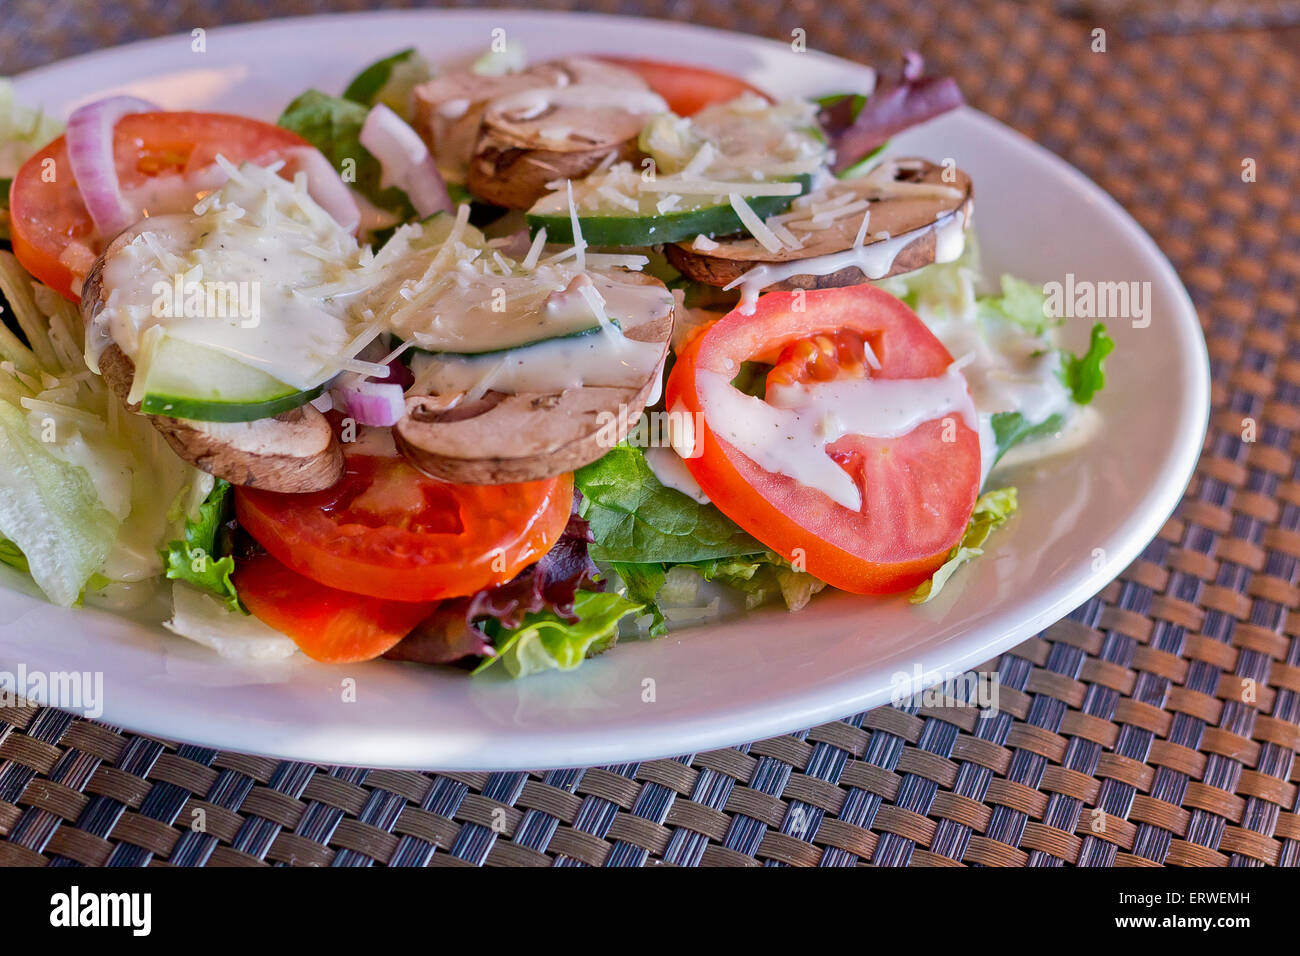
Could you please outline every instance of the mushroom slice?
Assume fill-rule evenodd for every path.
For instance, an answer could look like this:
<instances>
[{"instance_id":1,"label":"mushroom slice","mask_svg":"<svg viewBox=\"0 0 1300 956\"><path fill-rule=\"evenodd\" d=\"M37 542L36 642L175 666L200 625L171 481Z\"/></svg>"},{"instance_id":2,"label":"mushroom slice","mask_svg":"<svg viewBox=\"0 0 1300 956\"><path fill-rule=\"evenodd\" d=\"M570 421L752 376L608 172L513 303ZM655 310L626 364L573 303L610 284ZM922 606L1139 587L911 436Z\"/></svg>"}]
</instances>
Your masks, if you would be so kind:
<instances>
[{"instance_id":1,"label":"mushroom slice","mask_svg":"<svg viewBox=\"0 0 1300 956\"><path fill-rule=\"evenodd\" d=\"M863 177L838 182L797 199L788 211L767 221L781 247L776 252L755 238L737 237L670 244L664 248L669 261L689 278L715 287L741 283L747 272L766 289L783 290L839 287L912 271L937 261L949 261L961 253L961 239L972 210L972 185L968 174L951 166L939 166L922 159L886 160Z\"/></svg>"},{"instance_id":2,"label":"mushroom slice","mask_svg":"<svg viewBox=\"0 0 1300 956\"><path fill-rule=\"evenodd\" d=\"M146 416L180 457L202 470L237 485L255 486L279 492L309 492L331 487L343 474L343 454L328 420L312 406L306 405L272 418L240 423L205 423L154 415ZM103 272L105 260L133 238L137 229L127 229L110 243L88 274L82 290L81 311L89 335L95 327L94 319L104 306ZM131 360L116 344L109 344L99 356L99 369L107 384L129 412L139 414L139 404L128 401L136 368Z\"/></svg>"},{"instance_id":3,"label":"mushroom slice","mask_svg":"<svg viewBox=\"0 0 1300 956\"><path fill-rule=\"evenodd\" d=\"M415 89L415 126L429 140L435 154L453 176L461 173L473 195L501 207L526 209L547 192L546 184L555 180L581 178L599 166L638 155L636 141L647 115L667 110L666 103L633 72L596 59L572 58L538 65L521 73L487 78L470 73L447 74Z\"/></svg>"},{"instance_id":4,"label":"mushroom slice","mask_svg":"<svg viewBox=\"0 0 1300 956\"><path fill-rule=\"evenodd\" d=\"M250 422L200 422L155 415L147 416L178 456L206 472L237 485L253 486L273 491L295 493L315 491L333 486L343 474L343 452L326 417L309 404L273 417ZM134 364L115 344L104 351L99 361L101 374L129 412L138 413L140 405L127 401L134 375Z\"/></svg>"},{"instance_id":5,"label":"mushroom slice","mask_svg":"<svg viewBox=\"0 0 1300 956\"><path fill-rule=\"evenodd\" d=\"M458 483L494 484L532 481L568 472L597 459L626 436L656 390L673 327L673 299L655 278L627 272L619 280L643 286L656 286L665 293L655 314L622 330L628 346L639 351L633 381L609 385L583 385L552 391L486 391L481 397L432 391L422 385L417 372L417 385L407 394L405 417L392 429L397 447L417 467L431 476ZM597 336L618 335L610 330L583 337L590 343ZM535 349L557 348L554 342L531 347ZM610 351L609 363L618 364L617 351Z\"/></svg>"}]
</instances>

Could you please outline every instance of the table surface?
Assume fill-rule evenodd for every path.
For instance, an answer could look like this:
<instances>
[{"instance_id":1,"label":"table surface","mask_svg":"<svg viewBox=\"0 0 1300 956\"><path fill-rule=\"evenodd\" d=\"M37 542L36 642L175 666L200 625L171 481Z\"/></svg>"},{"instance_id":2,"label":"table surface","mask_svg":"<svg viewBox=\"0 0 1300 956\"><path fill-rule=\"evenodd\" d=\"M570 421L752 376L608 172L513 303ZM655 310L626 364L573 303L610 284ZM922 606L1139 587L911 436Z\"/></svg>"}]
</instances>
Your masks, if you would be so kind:
<instances>
[{"instance_id":1,"label":"table surface","mask_svg":"<svg viewBox=\"0 0 1300 956\"><path fill-rule=\"evenodd\" d=\"M922 0L714 3L703 0L532 4L666 17L785 38L802 26L810 46L867 62L891 62L901 47L921 49L932 68L956 76L969 101L1061 155L1111 192L1157 240L1191 290L1209 343L1214 385L1211 426L1196 474L1178 510L1137 562L1068 618L982 668L1000 676L1000 709L986 719L968 707L883 708L805 731L713 752L599 768L521 773L423 773L300 764L160 741L44 708L0 711L0 864L177 864L858 865L1297 865L1300 861L1300 585L1300 342L1293 333L1300 280L1300 109L1300 39L1294 30L1160 34L1161 25L1126 19L1122 2L1075 3L1073 19L1048 2L943 4ZM278 15L371 7L365 0L337 3L180 0L162 12L149 0L102 4L9 0L0 11L0 64L12 73L79 52L150 36ZM1092 50L1097 28L1105 29L1106 52ZM1255 182L1242 181L1247 159L1254 160Z\"/></svg>"}]
</instances>

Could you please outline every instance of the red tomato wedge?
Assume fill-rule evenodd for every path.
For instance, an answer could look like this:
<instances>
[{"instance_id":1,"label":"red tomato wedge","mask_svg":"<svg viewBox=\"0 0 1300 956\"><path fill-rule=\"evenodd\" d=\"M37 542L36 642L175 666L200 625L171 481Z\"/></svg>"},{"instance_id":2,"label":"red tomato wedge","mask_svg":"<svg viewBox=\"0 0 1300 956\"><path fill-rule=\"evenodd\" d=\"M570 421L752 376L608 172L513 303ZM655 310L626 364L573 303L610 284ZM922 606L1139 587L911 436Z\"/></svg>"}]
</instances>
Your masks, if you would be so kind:
<instances>
[{"instance_id":1,"label":"red tomato wedge","mask_svg":"<svg viewBox=\"0 0 1300 956\"><path fill-rule=\"evenodd\" d=\"M810 382L869 375L881 379L926 379L944 375L953 358L908 306L877 288L865 285L800 293L774 292L761 297L752 316L733 311L698 336L679 356L665 388L668 409L696 412L696 458L685 459L686 466L711 500L734 521L773 550L832 586L855 593L889 593L914 587L934 573L963 534L977 498L981 475L979 438L958 413L927 421L898 438L881 438L847 434L826 446L826 452L853 478L863 499L859 511L850 510L819 489L807 487L789 476L765 470L710 429L699 386L702 370L735 377L743 361L775 363L768 383ZM872 369L862 359L868 346L881 367Z\"/></svg>"},{"instance_id":2,"label":"red tomato wedge","mask_svg":"<svg viewBox=\"0 0 1300 956\"><path fill-rule=\"evenodd\" d=\"M115 164L122 190L131 190L155 184L160 194L176 191L167 188L180 183L182 176L210 166L218 153L235 164L250 160L262 163L273 161L281 150L308 145L298 135L276 126L240 116L198 112L152 112L124 116L114 130ZM10 192L12 244L16 257L31 274L75 302L74 284L80 279L68 254L70 244L80 243L82 256L97 254L109 237L97 236L72 174L65 138L60 136L27 160L15 175ZM173 194L167 208L146 210L150 214L182 211L197 200L197 194L186 197Z\"/></svg>"},{"instance_id":3,"label":"red tomato wedge","mask_svg":"<svg viewBox=\"0 0 1300 956\"><path fill-rule=\"evenodd\" d=\"M572 475L513 485L457 485L429 478L400 458L349 453L343 478L328 490L306 494L285 494L248 487L236 488L236 511L240 524L273 556L299 574L332 588L398 601L431 601L472 594L486 587L504 583L548 552L562 534L573 505Z\"/></svg>"},{"instance_id":4,"label":"red tomato wedge","mask_svg":"<svg viewBox=\"0 0 1300 956\"><path fill-rule=\"evenodd\" d=\"M437 602L403 602L360 595L322 585L293 571L269 555L259 555L238 563L232 578L242 601L255 617L291 638L308 657L325 663L347 663L370 660L382 655L400 641L436 608Z\"/></svg>"},{"instance_id":5,"label":"red tomato wedge","mask_svg":"<svg viewBox=\"0 0 1300 956\"><path fill-rule=\"evenodd\" d=\"M600 58L638 74L654 92L658 93L667 103L670 110L680 116L690 116L709 105L729 101L746 92L754 93L770 101L772 97L767 93L736 77L716 71L655 60L601 56Z\"/></svg>"}]
</instances>

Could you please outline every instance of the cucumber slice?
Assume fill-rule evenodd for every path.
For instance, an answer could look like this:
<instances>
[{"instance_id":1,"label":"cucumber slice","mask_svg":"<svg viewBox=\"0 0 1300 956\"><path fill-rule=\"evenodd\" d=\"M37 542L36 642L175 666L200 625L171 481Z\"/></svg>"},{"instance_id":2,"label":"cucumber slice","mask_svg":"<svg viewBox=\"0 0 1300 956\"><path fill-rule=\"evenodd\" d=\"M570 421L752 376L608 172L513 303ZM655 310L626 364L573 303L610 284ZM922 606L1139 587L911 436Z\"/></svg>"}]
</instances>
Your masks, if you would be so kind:
<instances>
[{"instance_id":1,"label":"cucumber slice","mask_svg":"<svg viewBox=\"0 0 1300 956\"><path fill-rule=\"evenodd\" d=\"M199 421L226 422L252 421L273 416L310 402L324 390L325 384L306 390L298 390L221 352L174 338L163 338L147 367L141 408L145 413Z\"/></svg>"},{"instance_id":2,"label":"cucumber slice","mask_svg":"<svg viewBox=\"0 0 1300 956\"><path fill-rule=\"evenodd\" d=\"M701 234L708 236L727 235L743 231L744 227L728 201L718 202L707 199L685 208L659 214L654 205L662 196L642 196L642 211L636 214L617 206L604 206L578 210L579 225L585 242L595 246L643 246L687 240ZM533 235L541 228L547 228L547 242L572 243L574 239L569 211L545 209L544 204L555 201L553 196L540 201L525 217ZM745 199L757 215L764 218L780 213L788 207L795 196L756 196ZM797 182L800 186L800 194L809 191L812 176L803 175L780 181Z\"/></svg>"},{"instance_id":3,"label":"cucumber slice","mask_svg":"<svg viewBox=\"0 0 1300 956\"><path fill-rule=\"evenodd\" d=\"M488 358L502 355L544 343L577 338L600 333L603 329L598 323L588 328L528 340L509 347L486 349L478 351L455 351L423 349L414 345L409 351L452 358ZM621 330L621 323L616 319L611 319L611 325Z\"/></svg>"}]
</instances>

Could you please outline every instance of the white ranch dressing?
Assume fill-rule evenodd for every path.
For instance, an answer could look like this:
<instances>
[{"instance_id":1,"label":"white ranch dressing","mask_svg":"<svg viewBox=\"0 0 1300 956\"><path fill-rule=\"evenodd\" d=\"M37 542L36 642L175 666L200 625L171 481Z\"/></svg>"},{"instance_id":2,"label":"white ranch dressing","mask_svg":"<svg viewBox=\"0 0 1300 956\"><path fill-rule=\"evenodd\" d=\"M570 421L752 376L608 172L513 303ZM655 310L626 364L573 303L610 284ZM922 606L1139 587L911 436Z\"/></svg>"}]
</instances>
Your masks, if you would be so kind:
<instances>
[{"instance_id":1,"label":"white ranch dressing","mask_svg":"<svg viewBox=\"0 0 1300 956\"><path fill-rule=\"evenodd\" d=\"M354 238L309 197L302 173L291 184L273 169L244 164L221 188L196 205L194 216L176 215L148 219L139 234L108 261L103 272L105 305L95 319L88 340L89 357L96 362L108 344L115 343L132 360L139 359L146 340L156 343L160 335L220 351L295 388L310 389L336 374L353 336L347 305L366 289L361 252Z\"/></svg>"},{"instance_id":2,"label":"white ranch dressing","mask_svg":"<svg viewBox=\"0 0 1300 956\"><path fill-rule=\"evenodd\" d=\"M753 314L759 294L765 289L800 275L826 276L850 267L857 267L867 279L879 279L889 275L898 256L906 247L931 231L936 233L936 263L954 262L963 252L965 245L965 215L959 210L955 210L923 229L854 246L836 253L756 266L728 284L725 289L741 288L740 310L744 314Z\"/></svg>"},{"instance_id":3,"label":"white ranch dressing","mask_svg":"<svg viewBox=\"0 0 1300 956\"><path fill-rule=\"evenodd\" d=\"M791 477L806 487L819 490L839 504L856 512L862 507L861 493L852 477L831 458L826 447L847 434L886 439L900 437L925 422L951 415L960 416L973 431L979 424L964 376L951 365L944 375L925 379L853 379L769 388L766 400L744 394L732 386L726 375L706 369L697 371L697 387L703 414L710 429L765 470Z\"/></svg>"},{"instance_id":4,"label":"white ranch dressing","mask_svg":"<svg viewBox=\"0 0 1300 956\"><path fill-rule=\"evenodd\" d=\"M667 111L668 107L663 98L649 90L581 83L571 85L531 88L508 94L490 102L489 111L513 122L526 122L537 118L556 108L574 107L585 110L603 108L616 109L635 114L649 114Z\"/></svg>"},{"instance_id":5,"label":"white ranch dressing","mask_svg":"<svg viewBox=\"0 0 1300 956\"><path fill-rule=\"evenodd\" d=\"M1030 424L1038 424L1057 414L1062 415L1062 438L1046 437L1015 446L998 465L998 469L1024 463L1065 449L1064 434L1070 433L1072 443L1087 440L1077 422L1080 410L1059 377L1061 365L1059 351L1044 347L1043 339L1026 333L1010 322L980 321L967 314L941 318L931 317L926 324L952 354L963 357L962 369L979 416L982 451L982 475L986 480L993 467L995 448L991 419L998 412L1019 412Z\"/></svg>"},{"instance_id":6,"label":"white ranch dressing","mask_svg":"<svg viewBox=\"0 0 1300 956\"><path fill-rule=\"evenodd\" d=\"M655 447L644 448L644 456L648 466L660 484L685 495L700 504L709 504L710 500L688 469L683 460L672 447Z\"/></svg>"},{"instance_id":7,"label":"white ranch dressing","mask_svg":"<svg viewBox=\"0 0 1300 956\"><path fill-rule=\"evenodd\" d=\"M414 353L410 366L416 379L411 391L416 394L453 395L459 393L479 395L488 390L514 394L529 393L549 394L583 386L600 387L629 387L642 384L652 376L663 357L663 343L630 341L618 333L601 331L574 337L553 339L504 353L473 357L442 354Z\"/></svg>"}]
</instances>

